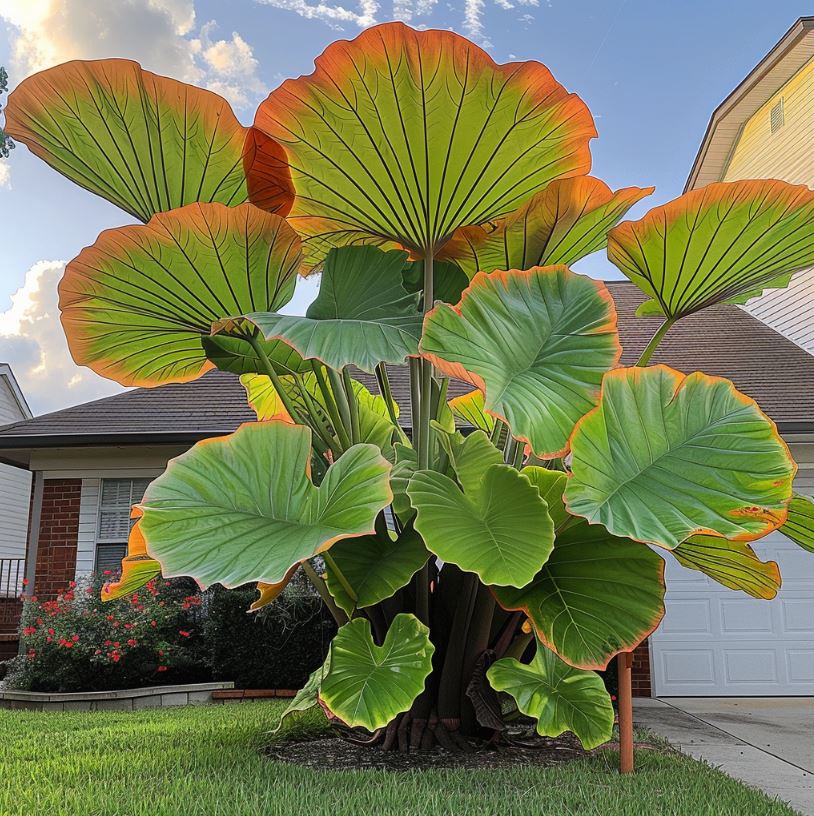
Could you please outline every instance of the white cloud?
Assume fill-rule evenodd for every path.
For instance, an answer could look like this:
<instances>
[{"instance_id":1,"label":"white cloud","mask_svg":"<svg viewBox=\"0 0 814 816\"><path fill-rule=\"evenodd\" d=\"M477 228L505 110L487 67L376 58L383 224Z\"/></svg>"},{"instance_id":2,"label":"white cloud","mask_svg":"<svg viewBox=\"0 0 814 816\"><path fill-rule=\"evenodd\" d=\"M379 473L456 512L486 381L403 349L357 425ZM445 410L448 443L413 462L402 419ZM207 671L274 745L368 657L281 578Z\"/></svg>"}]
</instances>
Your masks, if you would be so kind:
<instances>
[{"instance_id":1,"label":"white cloud","mask_svg":"<svg viewBox=\"0 0 814 816\"><path fill-rule=\"evenodd\" d=\"M35 413L45 412L120 392L122 387L93 373L90 369L78 367L71 358L59 318L57 286L65 267L64 261L40 261L28 270L22 287L12 295L10 308L0 314L0 361L10 364L20 385Z\"/></svg>"},{"instance_id":2,"label":"white cloud","mask_svg":"<svg viewBox=\"0 0 814 816\"><path fill-rule=\"evenodd\" d=\"M5 160L0 160L0 189L11 189L11 177L10 166Z\"/></svg>"},{"instance_id":3,"label":"white cloud","mask_svg":"<svg viewBox=\"0 0 814 816\"><path fill-rule=\"evenodd\" d=\"M216 23L207 21L197 33L194 0L3 0L0 10L0 18L12 26L12 56L10 69L15 83L32 73L68 60L122 57L136 60L149 70L208 87L226 96L237 107L246 107L258 101L265 91L258 77L258 63L249 44L235 31L230 39L213 41L211 35Z\"/></svg>"},{"instance_id":4,"label":"white cloud","mask_svg":"<svg viewBox=\"0 0 814 816\"><path fill-rule=\"evenodd\" d=\"M256 0L260 3L280 9L293 12L306 19L319 20L338 30L343 30L342 23L352 23L362 28L367 27L376 23L375 12L378 8L377 3L370 3L362 0L359 10L355 11L342 5L334 5L320 2L310 3L305 0ZM371 7L374 7L374 14L370 13Z\"/></svg>"}]
</instances>

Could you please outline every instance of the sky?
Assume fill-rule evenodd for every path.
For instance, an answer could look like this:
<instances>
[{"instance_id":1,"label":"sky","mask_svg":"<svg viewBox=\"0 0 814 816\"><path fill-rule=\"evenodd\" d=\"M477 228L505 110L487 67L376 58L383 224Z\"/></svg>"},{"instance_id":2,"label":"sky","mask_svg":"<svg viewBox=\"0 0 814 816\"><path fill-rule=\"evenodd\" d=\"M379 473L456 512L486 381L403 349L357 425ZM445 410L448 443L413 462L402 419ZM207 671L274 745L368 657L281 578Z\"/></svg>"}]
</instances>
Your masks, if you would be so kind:
<instances>
[{"instance_id":1,"label":"sky","mask_svg":"<svg viewBox=\"0 0 814 816\"><path fill-rule=\"evenodd\" d=\"M613 187L654 185L657 191L630 213L634 217L680 194L712 111L810 5L790 0L457 0L103 0L0 0L0 64L8 70L10 90L31 73L71 59L125 57L138 60L145 68L210 88L227 97L243 123L251 123L256 105L285 78L310 73L314 59L332 40L352 38L367 26L399 18L417 27L452 29L481 44L498 63L532 58L546 64L560 83L585 99L595 118L600 137L592 143L593 173ZM70 183L19 145L0 166L0 361L10 363L36 414L116 393L120 387L72 363L59 323L56 290L64 265L103 230L131 222L118 208ZM607 279L619 276L601 252L579 263L578 271ZM316 280L302 283L286 311L301 314L316 292Z\"/></svg>"}]
</instances>

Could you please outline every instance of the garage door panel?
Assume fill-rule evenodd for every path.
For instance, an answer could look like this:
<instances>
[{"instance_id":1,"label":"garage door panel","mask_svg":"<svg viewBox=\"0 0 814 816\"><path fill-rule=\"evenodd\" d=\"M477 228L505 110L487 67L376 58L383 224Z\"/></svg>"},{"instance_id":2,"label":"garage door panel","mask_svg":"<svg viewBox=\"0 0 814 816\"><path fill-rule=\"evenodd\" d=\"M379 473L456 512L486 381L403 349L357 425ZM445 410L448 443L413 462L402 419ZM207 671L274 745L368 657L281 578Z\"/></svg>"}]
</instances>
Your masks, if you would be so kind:
<instances>
[{"instance_id":1,"label":"garage door panel","mask_svg":"<svg viewBox=\"0 0 814 816\"><path fill-rule=\"evenodd\" d=\"M654 692L663 696L717 696L814 695L814 557L777 533L756 544L755 549L761 559L778 561L784 585L774 601L759 600L726 588L697 572L684 569L668 554L664 554L667 586L665 619L651 638Z\"/></svg>"}]
</instances>

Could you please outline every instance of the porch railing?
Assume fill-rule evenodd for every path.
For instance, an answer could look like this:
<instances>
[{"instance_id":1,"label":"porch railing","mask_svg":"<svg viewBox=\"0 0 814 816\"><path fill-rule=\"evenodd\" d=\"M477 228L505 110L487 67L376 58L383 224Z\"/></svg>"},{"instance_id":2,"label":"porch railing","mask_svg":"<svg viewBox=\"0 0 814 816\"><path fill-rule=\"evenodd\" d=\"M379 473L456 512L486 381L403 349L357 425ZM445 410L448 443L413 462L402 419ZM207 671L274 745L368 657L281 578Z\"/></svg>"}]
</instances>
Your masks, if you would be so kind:
<instances>
[{"instance_id":1,"label":"porch railing","mask_svg":"<svg viewBox=\"0 0 814 816\"><path fill-rule=\"evenodd\" d=\"M22 604L19 600L24 588L25 566L25 560L20 558L0 559L0 633L15 630L19 622Z\"/></svg>"}]
</instances>

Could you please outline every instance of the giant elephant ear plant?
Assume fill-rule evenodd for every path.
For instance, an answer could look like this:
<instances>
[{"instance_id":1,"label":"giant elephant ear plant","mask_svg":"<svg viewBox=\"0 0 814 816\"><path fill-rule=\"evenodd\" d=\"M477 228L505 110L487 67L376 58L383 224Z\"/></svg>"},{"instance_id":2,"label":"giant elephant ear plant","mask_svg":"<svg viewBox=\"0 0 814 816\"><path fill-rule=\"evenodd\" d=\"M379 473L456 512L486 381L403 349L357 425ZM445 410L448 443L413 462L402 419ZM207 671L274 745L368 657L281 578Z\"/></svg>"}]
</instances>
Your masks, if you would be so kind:
<instances>
[{"instance_id":1,"label":"giant elephant ear plant","mask_svg":"<svg viewBox=\"0 0 814 816\"><path fill-rule=\"evenodd\" d=\"M776 565L760 562L749 544L779 528L812 549L811 507L791 492L796 467L773 423L750 398L721 378L646 364L664 334L680 318L718 302L737 302L814 264L814 193L775 180L716 184L680 197L635 222L617 223L650 189L611 190L588 174L594 123L585 105L536 61L497 66L483 50L452 32L415 30L394 22L329 46L310 75L285 82L261 104L251 129L240 126L223 99L117 60L62 65L28 79L11 95L6 113L7 132L65 175L146 223L107 231L68 265L60 289L62 320L75 361L123 384L149 386L192 380L213 367L240 374L259 421L192 447L151 484L140 506L122 581L107 590L112 598L158 572L231 587L256 582L260 604L272 602L298 568L306 572L341 625L326 662L291 706L296 711L319 702L339 720L391 748L460 747L478 736L497 736L514 713L530 716L543 736L573 730L588 749L610 739L614 713L597 671L656 629L664 612L663 560L654 549L733 588L768 599L780 586ZM643 311L665 319L636 367L622 369L614 303L605 285L570 271L568 265L608 244L609 259L650 297ZM302 317L281 314L299 273L322 272L320 294ZM400 410L391 393L392 365L409 369L412 402ZM446 401L449 378L471 384L471 393ZM353 378L358 369L377 375L378 394Z\"/></svg>"}]
</instances>

